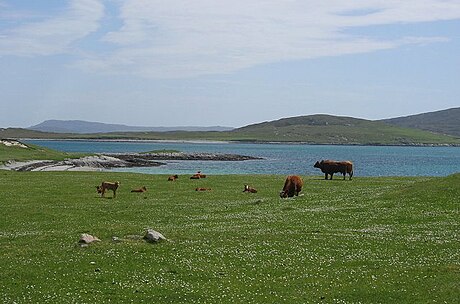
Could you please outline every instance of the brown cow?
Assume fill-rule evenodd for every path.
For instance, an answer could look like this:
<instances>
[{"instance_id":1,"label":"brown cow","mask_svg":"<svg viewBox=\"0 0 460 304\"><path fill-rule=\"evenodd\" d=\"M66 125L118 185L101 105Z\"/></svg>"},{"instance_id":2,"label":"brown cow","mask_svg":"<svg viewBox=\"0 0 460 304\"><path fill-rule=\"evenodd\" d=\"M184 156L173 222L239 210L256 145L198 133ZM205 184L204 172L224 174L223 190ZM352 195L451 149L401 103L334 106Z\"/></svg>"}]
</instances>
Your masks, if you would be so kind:
<instances>
[{"instance_id":1,"label":"brown cow","mask_svg":"<svg viewBox=\"0 0 460 304\"><path fill-rule=\"evenodd\" d=\"M298 196L302 189L303 183L303 181L301 177L297 176L287 176L286 180L285 181L284 186L281 192L280 193L280 197L283 198L289 197Z\"/></svg>"},{"instance_id":2,"label":"brown cow","mask_svg":"<svg viewBox=\"0 0 460 304\"><path fill-rule=\"evenodd\" d=\"M178 179L178 175L173 175L168 177L168 181L176 181L174 180Z\"/></svg>"},{"instance_id":3,"label":"brown cow","mask_svg":"<svg viewBox=\"0 0 460 304\"><path fill-rule=\"evenodd\" d=\"M198 171L197 173L190 177L190 179L195 179L206 178L206 175L205 174L201 174L201 171Z\"/></svg>"},{"instance_id":4,"label":"brown cow","mask_svg":"<svg viewBox=\"0 0 460 304\"><path fill-rule=\"evenodd\" d=\"M248 186L250 185L245 185L244 188L243 192L253 193L257 193L257 190L255 188Z\"/></svg>"},{"instance_id":5,"label":"brown cow","mask_svg":"<svg viewBox=\"0 0 460 304\"><path fill-rule=\"evenodd\" d=\"M113 192L113 198L117 197L116 196L116 191L118 188L120 184L117 180L117 182L110 182L104 181L106 182L102 182L100 187L101 191L101 197L104 197L106 189L107 190L112 190Z\"/></svg>"},{"instance_id":6,"label":"brown cow","mask_svg":"<svg viewBox=\"0 0 460 304\"><path fill-rule=\"evenodd\" d=\"M315 168L319 168L325 175L325 179L327 180L328 179L328 175L330 175L330 180L332 180L333 176L333 174L339 172L343 174L343 179L345 180L347 172L349 175L349 180L351 180L353 175L353 163L350 161L342 161L324 160L320 160L322 161L317 161L314 165Z\"/></svg>"},{"instance_id":7,"label":"brown cow","mask_svg":"<svg viewBox=\"0 0 460 304\"><path fill-rule=\"evenodd\" d=\"M142 193L147 191L147 189L144 185L143 187L136 189L131 190L131 192L133 192Z\"/></svg>"},{"instance_id":8,"label":"brown cow","mask_svg":"<svg viewBox=\"0 0 460 304\"><path fill-rule=\"evenodd\" d=\"M196 188L195 191L210 191L213 189L209 188Z\"/></svg>"}]
</instances>

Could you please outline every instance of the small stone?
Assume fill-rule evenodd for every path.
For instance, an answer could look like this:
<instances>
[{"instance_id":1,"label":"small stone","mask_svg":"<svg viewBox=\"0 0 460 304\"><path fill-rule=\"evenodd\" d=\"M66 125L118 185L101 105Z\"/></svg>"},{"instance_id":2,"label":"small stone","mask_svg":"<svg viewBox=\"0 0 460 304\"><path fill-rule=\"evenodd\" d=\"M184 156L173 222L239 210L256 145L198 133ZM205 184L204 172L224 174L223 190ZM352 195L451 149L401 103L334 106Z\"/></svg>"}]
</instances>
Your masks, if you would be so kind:
<instances>
[{"instance_id":1,"label":"small stone","mask_svg":"<svg viewBox=\"0 0 460 304\"><path fill-rule=\"evenodd\" d=\"M123 242L122 241L122 239L118 238L120 237L114 236L112 238L112 242L117 243Z\"/></svg>"}]
</instances>

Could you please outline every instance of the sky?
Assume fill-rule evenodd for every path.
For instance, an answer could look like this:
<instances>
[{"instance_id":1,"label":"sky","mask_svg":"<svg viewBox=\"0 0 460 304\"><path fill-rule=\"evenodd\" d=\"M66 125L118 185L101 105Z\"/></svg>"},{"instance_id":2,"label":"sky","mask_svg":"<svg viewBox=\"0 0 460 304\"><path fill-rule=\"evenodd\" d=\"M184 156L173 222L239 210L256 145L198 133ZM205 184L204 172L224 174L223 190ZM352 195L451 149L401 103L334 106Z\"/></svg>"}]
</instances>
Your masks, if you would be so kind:
<instances>
[{"instance_id":1,"label":"sky","mask_svg":"<svg viewBox=\"0 0 460 304\"><path fill-rule=\"evenodd\" d=\"M198 0L190 1L168 0L0 0L0 127L28 127L50 119L79 120L140 126L221 126L236 127L293 116L327 114L376 120L460 107L460 0L240 0Z\"/></svg>"}]
</instances>

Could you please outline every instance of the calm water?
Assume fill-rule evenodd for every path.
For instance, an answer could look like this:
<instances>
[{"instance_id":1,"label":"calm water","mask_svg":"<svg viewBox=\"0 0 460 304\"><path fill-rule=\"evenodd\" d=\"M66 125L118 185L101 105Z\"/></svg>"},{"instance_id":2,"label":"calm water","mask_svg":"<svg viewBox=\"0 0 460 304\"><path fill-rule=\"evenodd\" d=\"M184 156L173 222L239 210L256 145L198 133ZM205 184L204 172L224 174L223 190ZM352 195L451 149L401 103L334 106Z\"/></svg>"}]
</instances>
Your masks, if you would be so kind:
<instances>
[{"instance_id":1,"label":"calm water","mask_svg":"<svg viewBox=\"0 0 460 304\"><path fill-rule=\"evenodd\" d=\"M351 146L310 145L266 144L216 143L164 142L141 141L129 142L73 141L48 140L28 140L30 143L66 152L114 153L119 152L141 152L166 149L187 152L204 152L227 153L263 157L263 160L236 162L199 161L170 161L164 167L117 169L117 171L125 171L158 174L187 174L194 173L198 170L208 174L292 174L315 175L323 174L317 169L313 168L313 164L318 160L325 159L350 160L354 162L355 176L445 176L453 173L460 172L460 147L425 147Z\"/></svg>"}]
</instances>

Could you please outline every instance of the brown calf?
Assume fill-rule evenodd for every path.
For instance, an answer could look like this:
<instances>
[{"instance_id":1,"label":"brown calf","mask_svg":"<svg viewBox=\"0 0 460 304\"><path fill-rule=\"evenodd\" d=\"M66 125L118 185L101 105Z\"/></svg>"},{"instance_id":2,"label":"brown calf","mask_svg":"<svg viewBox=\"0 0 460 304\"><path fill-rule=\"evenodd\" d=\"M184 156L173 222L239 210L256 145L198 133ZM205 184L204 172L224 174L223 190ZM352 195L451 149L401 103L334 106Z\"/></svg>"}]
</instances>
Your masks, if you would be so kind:
<instances>
[{"instance_id":1,"label":"brown calf","mask_svg":"<svg viewBox=\"0 0 460 304\"><path fill-rule=\"evenodd\" d=\"M142 187L137 189L130 190L132 191L130 192L134 192L141 193L146 192L147 190L145 186Z\"/></svg>"},{"instance_id":2,"label":"brown calf","mask_svg":"<svg viewBox=\"0 0 460 304\"><path fill-rule=\"evenodd\" d=\"M168 177L168 181L176 181L174 180L178 179L178 175L173 175Z\"/></svg>"},{"instance_id":3,"label":"brown calf","mask_svg":"<svg viewBox=\"0 0 460 304\"><path fill-rule=\"evenodd\" d=\"M210 191L213 189L209 188L196 188L195 191Z\"/></svg>"},{"instance_id":4,"label":"brown calf","mask_svg":"<svg viewBox=\"0 0 460 304\"><path fill-rule=\"evenodd\" d=\"M120 184L117 180L117 182L110 182L104 181L106 182L102 182L100 187L101 191L101 197L104 197L106 189L107 190L112 190L113 192L113 198L117 197L116 196L116 191L118 188Z\"/></svg>"},{"instance_id":5,"label":"brown calf","mask_svg":"<svg viewBox=\"0 0 460 304\"><path fill-rule=\"evenodd\" d=\"M257 190L255 188L248 186L250 185L245 185L243 192L253 193L257 193Z\"/></svg>"}]
</instances>

